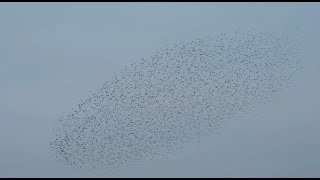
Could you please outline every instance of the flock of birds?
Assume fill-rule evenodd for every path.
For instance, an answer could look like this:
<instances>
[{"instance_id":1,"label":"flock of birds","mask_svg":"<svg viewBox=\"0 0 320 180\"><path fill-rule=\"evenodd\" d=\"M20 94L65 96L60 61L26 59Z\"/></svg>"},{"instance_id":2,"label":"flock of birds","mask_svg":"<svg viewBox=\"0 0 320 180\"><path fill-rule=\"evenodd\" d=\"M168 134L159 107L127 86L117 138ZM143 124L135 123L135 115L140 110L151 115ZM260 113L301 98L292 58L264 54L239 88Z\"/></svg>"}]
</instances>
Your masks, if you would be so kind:
<instances>
[{"instance_id":1,"label":"flock of birds","mask_svg":"<svg viewBox=\"0 0 320 180\"><path fill-rule=\"evenodd\" d=\"M50 143L50 150L55 157L63 163L77 168L110 170L120 167L134 164L158 157L164 157L182 147L187 143L191 143L219 130L227 122L251 111L256 107L271 100L278 95L290 85L296 73L302 69L301 63L298 57L299 43L283 33L249 32L236 31L231 33L224 33L217 36L208 36L190 41L173 44L154 53L151 57L142 59L125 67L101 88L87 98L66 116L59 118L58 123L55 128L55 137Z\"/></svg>"}]
</instances>

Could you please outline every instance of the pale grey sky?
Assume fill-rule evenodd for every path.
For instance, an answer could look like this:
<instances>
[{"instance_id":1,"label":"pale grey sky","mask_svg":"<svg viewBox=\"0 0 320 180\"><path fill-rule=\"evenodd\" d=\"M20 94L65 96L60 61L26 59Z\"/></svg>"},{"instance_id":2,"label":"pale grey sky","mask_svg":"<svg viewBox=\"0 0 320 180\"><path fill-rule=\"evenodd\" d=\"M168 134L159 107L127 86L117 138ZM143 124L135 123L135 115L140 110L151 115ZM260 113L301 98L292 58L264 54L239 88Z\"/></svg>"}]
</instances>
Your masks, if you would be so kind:
<instances>
[{"instance_id":1,"label":"pale grey sky","mask_svg":"<svg viewBox=\"0 0 320 180\"><path fill-rule=\"evenodd\" d=\"M101 174L91 174L60 165L48 155L48 143L52 133L51 129L58 116L70 110L92 91L99 87L123 66L139 58L149 56L156 50L172 43L207 35L213 35L238 29L247 30L284 32L294 34L302 41L304 73L295 86L288 90L286 95L279 99L276 104L267 106L254 116L235 121L218 136L211 137L205 144L187 147L186 153L175 159L152 161L131 169L122 169L111 176L140 177L249 177L320 177L320 145L318 141L320 134L319 102L320 98L320 63L319 58L320 26L318 22L320 18L320 3L314 3L0 3L0 173L0 177L76 177L101 176Z\"/></svg>"}]
</instances>

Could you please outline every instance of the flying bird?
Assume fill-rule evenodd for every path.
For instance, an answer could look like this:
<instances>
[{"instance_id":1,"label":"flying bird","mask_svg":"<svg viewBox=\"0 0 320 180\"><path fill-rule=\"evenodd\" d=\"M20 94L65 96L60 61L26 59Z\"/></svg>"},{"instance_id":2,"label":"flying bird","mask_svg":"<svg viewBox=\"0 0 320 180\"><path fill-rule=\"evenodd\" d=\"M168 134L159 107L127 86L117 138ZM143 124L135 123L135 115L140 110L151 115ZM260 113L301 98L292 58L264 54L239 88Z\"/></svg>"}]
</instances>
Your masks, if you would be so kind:
<instances>
[{"instance_id":1,"label":"flying bird","mask_svg":"<svg viewBox=\"0 0 320 180\"><path fill-rule=\"evenodd\" d=\"M189 41L177 43L159 50L147 58L141 58L138 62L130 64L113 76L112 80L105 83L102 87L85 99L65 116L60 117L54 130L55 137L50 143L50 151L60 162L77 168L110 170L124 166L130 166L154 158L165 157L184 147L185 144L193 142L219 130L229 121L237 118L244 113L248 113L282 93L293 81L296 73L302 69L301 62L297 55L299 50L297 41L284 34L264 32L242 32L238 30L232 33L224 33L217 36L207 36Z\"/></svg>"}]
</instances>

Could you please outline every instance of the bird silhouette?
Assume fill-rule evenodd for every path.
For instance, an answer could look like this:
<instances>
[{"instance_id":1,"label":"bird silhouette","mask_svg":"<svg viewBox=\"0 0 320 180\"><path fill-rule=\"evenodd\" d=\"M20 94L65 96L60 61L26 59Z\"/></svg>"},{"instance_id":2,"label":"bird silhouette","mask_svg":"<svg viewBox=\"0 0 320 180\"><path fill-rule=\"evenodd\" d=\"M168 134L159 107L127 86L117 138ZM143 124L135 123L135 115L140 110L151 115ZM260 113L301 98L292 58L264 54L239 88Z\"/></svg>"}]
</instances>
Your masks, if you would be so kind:
<instances>
[{"instance_id":1,"label":"bird silhouette","mask_svg":"<svg viewBox=\"0 0 320 180\"><path fill-rule=\"evenodd\" d=\"M78 106L67 115L59 118L54 130L55 137L50 143L50 152L62 163L78 168L112 170L124 166L132 166L150 159L166 157L187 145L223 128L231 119L236 119L242 114L247 113L280 95L293 81L296 73L302 69L301 61L298 57L299 49L298 41L282 33L258 32L242 32L238 30L234 32L226 33L215 36L207 36L189 41L177 43L167 47L160 49L147 58L142 58L137 62L128 65L115 75L99 89L81 102Z\"/></svg>"}]
</instances>

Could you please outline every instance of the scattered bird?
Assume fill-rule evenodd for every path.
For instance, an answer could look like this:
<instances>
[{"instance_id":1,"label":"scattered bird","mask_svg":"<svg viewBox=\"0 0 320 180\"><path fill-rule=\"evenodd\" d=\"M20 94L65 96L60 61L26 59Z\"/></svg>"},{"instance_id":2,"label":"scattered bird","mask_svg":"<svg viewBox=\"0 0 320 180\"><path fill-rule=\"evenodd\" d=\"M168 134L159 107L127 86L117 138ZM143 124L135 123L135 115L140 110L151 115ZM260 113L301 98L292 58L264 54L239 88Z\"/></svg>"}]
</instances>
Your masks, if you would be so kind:
<instances>
[{"instance_id":1,"label":"scattered bird","mask_svg":"<svg viewBox=\"0 0 320 180\"><path fill-rule=\"evenodd\" d=\"M284 34L261 32L246 32L236 31L232 33L224 33L217 36L208 36L190 41L177 43L159 50L147 58L142 58L139 62L128 65L80 104L66 116L60 118L55 129L55 137L50 143L51 153L62 163L78 168L111 170L123 166L130 166L152 158L164 157L180 148L222 128L227 121L235 119L242 113L249 113L253 109L271 100L282 92L292 81L296 73L302 68L300 59L298 57L299 44L293 39Z\"/></svg>"}]
</instances>

